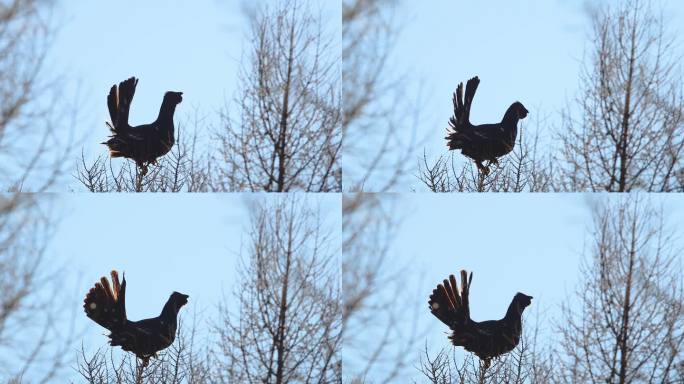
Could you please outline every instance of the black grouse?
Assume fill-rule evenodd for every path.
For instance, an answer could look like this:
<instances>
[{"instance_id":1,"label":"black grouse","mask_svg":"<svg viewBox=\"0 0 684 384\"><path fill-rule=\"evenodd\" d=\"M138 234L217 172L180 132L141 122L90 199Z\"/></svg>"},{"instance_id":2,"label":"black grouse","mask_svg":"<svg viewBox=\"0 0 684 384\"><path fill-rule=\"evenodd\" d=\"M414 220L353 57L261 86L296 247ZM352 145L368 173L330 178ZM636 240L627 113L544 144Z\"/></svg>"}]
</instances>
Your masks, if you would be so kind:
<instances>
[{"instance_id":1,"label":"black grouse","mask_svg":"<svg viewBox=\"0 0 684 384\"><path fill-rule=\"evenodd\" d=\"M472 125L469 118L472 102L480 80L477 76L468 80L465 91L465 97L463 93L463 83L459 84L453 96L454 115L450 119L446 138L449 150L461 149L462 154L474 160L479 170L486 176L489 172L489 166L493 163L498 165L498 158L507 154L513 150L517 134L517 124L520 119L524 119L529 112L520 102L515 102L507 109L501 122L493 124ZM488 161L487 167L481 163L486 160Z\"/></svg>"},{"instance_id":2,"label":"black grouse","mask_svg":"<svg viewBox=\"0 0 684 384\"><path fill-rule=\"evenodd\" d=\"M461 288L459 293L454 275L450 275L448 280L444 280L432 293L428 301L431 313L450 328L453 331L449 338L454 346L463 346L466 350L475 354L485 363L486 368L492 359L513 350L519 342L522 332L522 314L525 308L531 304L532 297L521 293L515 295L503 319L478 322L474 321L470 318L469 307L469 290L472 279L472 273L468 276L466 270L461 270Z\"/></svg>"},{"instance_id":3,"label":"black grouse","mask_svg":"<svg viewBox=\"0 0 684 384\"><path fill-rule=\"evenodd\" d=\"M153 123L132 127L129 123L129 111L138 81L134 76L118 84L118 89L115 83L111 88L107 100L108 107L112 123L107 123L112 133L109 139L104 144L108 146L111 158L122 157L134 160L144 176L147 172L147 168L150 163L155 164L157 159L169 152L175 142L173 117L176 107L182 100L182 92L175 92L169 91L165 93L157 119Z\"/></svg>"},{"instance_id":4,"label":"black grouse","mask_svg":"<svg viewBox=\"0 0 684 384\"><path fill-rule=\"evenodd\" d=\"M110 331L109 337L111 346L119 346L125 351L132 352L143 361L143 366L147 366L150 358L155 357L157 352L166 348L172 344L175 339L177 327L177 318L180 308L187 303L189 296L174 291L167 301L158 317L135 321L129 321L126 315L125 298L126 281L124 276L120 284L117 271L111 271L112 287L105 276L87 293L84 302L84 309L89 318Z\"/></svg>"}]
</instances>

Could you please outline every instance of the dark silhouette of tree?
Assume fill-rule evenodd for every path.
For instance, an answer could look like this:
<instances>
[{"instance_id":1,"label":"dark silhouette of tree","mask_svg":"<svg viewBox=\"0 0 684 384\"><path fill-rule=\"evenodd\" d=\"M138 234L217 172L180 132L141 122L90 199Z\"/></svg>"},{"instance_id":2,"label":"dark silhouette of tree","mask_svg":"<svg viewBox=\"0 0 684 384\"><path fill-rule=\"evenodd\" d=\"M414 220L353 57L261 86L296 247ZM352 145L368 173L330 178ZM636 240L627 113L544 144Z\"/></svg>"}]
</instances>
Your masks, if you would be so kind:
<instances>
[{"instance_id":1,"label":"dark silhouette of tree","mask_svg":"<svg viewBox=\"0 0 684 384\"><path fill-rule=\"evenodd\" d=\"M250 50L246 55L247 59L239 76L240 90L234 102L238 117L231 115L229 106L222 113L222 127L215 133L220 145L216 183L218 189L229 191L271 191L276 192L295 191L326 192L341 190L341 177L340 150L342 139L340 124L340 92L339 53L336 49L336 43L320 14L314 14L307 0L281 0L268 5L259 5L249 16L251 24Z\"/></svg>"},{"instance_id":2,"label":"dark silhouette of tree","mask_svg":"<svg viewBox=\"0 0 684 384\"><path fill-rule=\"evenodd\" d=\"M406 89L409 85L406 77L394 73L389 57L399 34L399 28L394 12L402 0L342 0L343 31L342 35L343 85L343 111L342 124L344 135L344 190L389 191L406 176L415 148L415 134L404 136L408 132L414 132L418 117L416 102L406 97Z\"/></svg>"},{"instance_id":3,"label":"dark silhouette of tree","mask_svg":"<svg viewBox=\"0 0 684 384\"><path fill-rule=\"evenodd\" d=\"M305 383L340 382L342 373L340 350L341 322L338 254L340 245L335 242L332 229L325 221L313 200L306 200L291 195L266 203L252 202L249 236L239 272L240 280L232 297L225 299L237 304L219 306L220 317L215 329L218 339L215 373L217 382ZM230 307L238 307L234 312Z\"/></svg>"},{"instance_id":4,"label":"dark silhouette of tree","mask_svg":"<svg viewBox=\"0 0 684 384\"><path fill-rule=\"evenodd\" d=\"M52 15L54 2L47 0L10 0L0 3L0 189L42 191L50 187L63 174L65 161L71 152L73 143L71 132L67 127L73 126L77 113L64 102L66 89L57 77L46 73L45 58L55 32Z\"/></svg>"},{"instance_id":5,"label":"dark silhouette of tree","mask_svg":"<svg viewBox=\"0 0 684 384\"><path fill-rule=\"evenodd\" d=\"M684 363L684 275L681 263L676 257L682 252L676 245L674 236L668 228L663 211L654 207L645 196L636 195L599 203L594 207L592 236L590 246L580 270L582 277L575 296L563 308L563 317L559 324L559 331L562 336L559 357L558 381L565 383L668 383L681 382L684 377L681 367Z\"/></svg>"},{"instance_id":6,"label":"dark silhouette of tree","mask_svg":"<svg viewBox=\"0 0 684 384\"><path fill-rule=\"evenodd\" d=\"M342 260L343 350L353 359L345 360L344 371L345 381L361 383L371 376L374 382L390 383L407 377L412 370L411 352L418 348L418 341L424 332L418 325L417 319L424 307L424 293L412 288L417 278L414 273L397 264L392 254L391 247L397 230L402 219L398 209L401 203L399 196L388 194L381 195L375 194L358 193L343 195L343 255ZM402 297L402 305L397 305L397 297ZM370 329L374 338L363 337L371 334Z\"/></svg>"},{"instance_id":7,"label":"dark silhouette of tree","mask_svg":"<svg viewBox=\"0 0 684 384\"><path fill-rule=\"evenodd\" d=\"M69 274L49 261L48 244L54 229L55 219L50 210L50 197L24 194L0 195L0 293L0 377L10 382L51 382L68 363L67 356L74 338L73 322L76 314L64 301L63 296L53 294L57 291L69 293L61 280Z\"/></svg>"},{"instance_id":8,"label":"dark silhouette of tree","mask_svg":"<svg viewBox=\"0 0 684 384\"><path fill-rule=\"evenodd\" d=\"M593 10L591 39L592 43L589 58L580 77L580 93L563 114L562 126L558 132L558 140L562 143L560 188L576 191L628 191L632 190L673 191L684 189L684 96L678 57L673 57L674 40L669 37L662 16L653 10L650 1L628 0L611 5L604 4Z\"/></svg>"}]
</instances>

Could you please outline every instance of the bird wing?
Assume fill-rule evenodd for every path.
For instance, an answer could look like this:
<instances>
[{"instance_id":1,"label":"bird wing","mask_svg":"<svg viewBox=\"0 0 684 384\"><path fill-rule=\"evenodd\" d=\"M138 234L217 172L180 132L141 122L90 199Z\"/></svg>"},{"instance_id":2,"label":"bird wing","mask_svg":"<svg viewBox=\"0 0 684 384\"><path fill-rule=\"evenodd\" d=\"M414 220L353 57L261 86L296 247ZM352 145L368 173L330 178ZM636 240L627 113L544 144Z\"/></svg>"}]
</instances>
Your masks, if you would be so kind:
<instances>
[{"instance_id":1,"label":"bird wing","mask_svg":"<svg viewBox=\"0 0 684 384\"><path fill-rule=\"evenodd\" d=\"M486 321L483 321L476 324L473 328L473 330L482 336L489 336L487 337L495 336L501 333L501 332L505 327L505 323L499 320L490 320Z\"/></svg>"}]
</instances>

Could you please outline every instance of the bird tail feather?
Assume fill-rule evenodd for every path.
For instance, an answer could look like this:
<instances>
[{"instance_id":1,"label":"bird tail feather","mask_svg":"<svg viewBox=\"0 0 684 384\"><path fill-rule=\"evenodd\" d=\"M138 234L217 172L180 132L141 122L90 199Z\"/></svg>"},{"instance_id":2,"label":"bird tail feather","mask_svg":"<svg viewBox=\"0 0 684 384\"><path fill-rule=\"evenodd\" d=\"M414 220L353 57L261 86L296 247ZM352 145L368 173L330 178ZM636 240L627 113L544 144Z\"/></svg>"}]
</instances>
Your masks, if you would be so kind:
<instances>
[{"instance_id":1,"label":"bird tail feather","mask_svg":"<svg viewBox=\"0 0 684 384\"><path fill-rule=\"evenodd\" d=\"M473 99L478 86L480 81L478 77L476 76L468 80L466 87L463 106L463 111L461 124L470 124L469 116L470 114Z\"/></svg>"},{"instance_id":2,"label":"bird tail feather","mask_svg":"<svg viewBox=\"0 0 684 384\"><path fill-rule=\"evenodd\" d=\"M116 84L111 87L107 98L107 102L111 120L111 124L107 124L114 135L119 134L128 126L128 120L130 108L138 80L134 76L128 79L119 83L118 88Z\"/></svg>"},{"instance_id":3,"label":"bird tail feather","mask_svg":"<svg viewBox=\"0 0 684 384\"><path fill-rule=\"evenodd\" d=\"M454 109L454 113L449 122L449 128L447 128L447 136L444 138L448 141L447 145L450 150L459 149L463 148L465 142L468 141L468 135L465 129L471 125L469 119L472 102L480 80L477 76L468 80L465 89L465 96L464 93L464 87L462 81L457 87L452 100Z\"/></svg>"},{"instance_id":4,"label":"bird tail feather","mask_svg":"<svg viewBox=\"0 0 684 384\"><path fill-rule=\"evenodd\" d=\"M472 278L472 272L469 277L466 271L462 269L461 274L461 287L459 293L456 277L451 275L435 288L428 302L432 314L445 324L452 328L462 326L470 321L469 308L469 289Z\"/></svg>"},{"instance_id":5,"label":"bird tail feather","mask_svg":"<svg viewBox=\"0 0 684 384\"><path fill-rule=\"evenodd\" d=\"M100 325L112 331L124 325L126 321L125 300L125 290L126 286L125 275L122 282L120 282L117 271L112 271L111 276L112 282L111 286L106 277L102 277L88 293L84 301L84 309L87 316Z\"/></svg>"}]
</instances>

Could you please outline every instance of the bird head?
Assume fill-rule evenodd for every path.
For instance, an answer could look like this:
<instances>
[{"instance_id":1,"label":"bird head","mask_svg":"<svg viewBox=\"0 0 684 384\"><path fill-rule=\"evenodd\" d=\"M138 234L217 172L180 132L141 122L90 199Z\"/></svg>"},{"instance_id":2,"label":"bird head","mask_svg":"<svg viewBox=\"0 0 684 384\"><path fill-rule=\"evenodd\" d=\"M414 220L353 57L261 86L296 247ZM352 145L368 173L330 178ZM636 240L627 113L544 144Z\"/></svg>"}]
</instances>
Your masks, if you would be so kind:
<instances>
[{"instance_id":1,"label":"bird head","mask_svg":"<svg viewBox=\"0 0 684 384\"><path fill-rule=\"evenodd\" d=\"M186 304L187 304L189 296L181 293L177 292L174 291L171 295L169 301L170 301L175 304L176 309L179 309Z\"/></svg>"},{"instance_id":2,"label":"bird head","mask_svg":"<svg viewBox=\"0 0 684 384\"><path fill-rule=\"evenodd\" d=\"M529 296L519 292L515 295L514 300L517 302L521 309L523 309L530 305L531 305L531 300L534 298L531 296Z\"/></svg>"},{"instance_id":3,"label":"bird head","mask_svg":"<svg viewBox=\"0 0 684 384\"><path fill-rule=\"evenodd\" d=\"M169 91L165 93L164 98L164 102L169 102L175 104L173 105L178 104L182 102L182 96L183 92L179 92Z\"/></svg>"},{"instance_id":4,"label":"bird head","mask_svg":"<svg viewBox=\"0 0 684 384\"><path fill-rule=\"evenodd\" d=\"M529 112L520 101L516 101L512 106L515 110L518 119L523 119L527 116Z\"/></svg>"}]
</instances>

